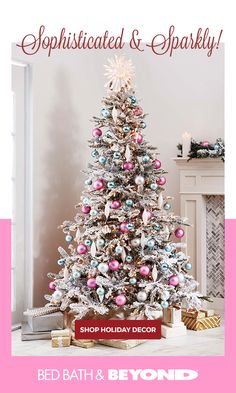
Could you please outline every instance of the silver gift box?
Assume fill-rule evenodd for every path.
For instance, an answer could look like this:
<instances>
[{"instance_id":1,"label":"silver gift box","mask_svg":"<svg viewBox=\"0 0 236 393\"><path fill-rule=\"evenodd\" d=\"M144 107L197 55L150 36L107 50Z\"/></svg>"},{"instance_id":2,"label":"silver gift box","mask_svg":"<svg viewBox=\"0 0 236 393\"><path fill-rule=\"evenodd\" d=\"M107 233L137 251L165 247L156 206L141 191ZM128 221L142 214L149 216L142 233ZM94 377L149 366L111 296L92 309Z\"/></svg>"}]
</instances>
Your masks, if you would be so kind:
<instances>
[{"instance_id":1,"label":"silver gift box","mask_svg":"<svg viewBox=\"0 0 236 393\"><path fill-rule=\"evenodd\" d=\"M39 316L27 316L27 321L29 326L33 332L42 332L60 329L64 329L64 317L63 313L59 311L60 312L53 312L55 313Z\"/></svg>"}]
</instances>

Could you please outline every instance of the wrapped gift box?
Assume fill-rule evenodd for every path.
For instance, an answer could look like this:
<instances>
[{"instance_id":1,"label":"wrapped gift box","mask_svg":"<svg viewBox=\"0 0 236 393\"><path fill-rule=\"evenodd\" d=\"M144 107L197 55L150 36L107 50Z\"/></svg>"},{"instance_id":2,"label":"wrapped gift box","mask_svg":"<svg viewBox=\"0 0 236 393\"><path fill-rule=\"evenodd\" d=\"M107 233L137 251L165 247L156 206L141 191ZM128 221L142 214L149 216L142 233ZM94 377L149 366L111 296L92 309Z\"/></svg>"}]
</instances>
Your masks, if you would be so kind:
<instances>
[{"instance_id":1,"label":"wrapped gift box","mask_svg":"<svg viewBox=\"0 0 236 393\"><path fill-rule=\"evenodd\" d=\"M182 320L187 328L191 330L195 330L198 331L212 328L219 327L220 325L220 316L216 314L213 316L206 317L200 318L194 318L191 316L185 315L188 313L183 313L182 318Z\"/></svg>"},{"instance_id":2,"label":"wrapped gift box","mask_svg":"<svg viewBox=\"0 0 236 393\"><path fill-rule=\"evenodd\" d=\"M170 327L172 327L176 325L181 325L181 309L176 307L169 307L164 309L163 310L163 316L162 323L165 324L169 324L173 325Z\"/></svg>"},{"instance_id":3,"label":"wrapped gift box","mask_svg":"<svg viewBox=\"0 0 236 393\"><path fill-rule=\"evenodd\" d=\"M51 331L51 335L52 339L54 337L71 337L71 330L67 328L66 329L60 330L53 330Z\"/></svg>"},{"instance_id":4,"label":"wrapped gift box","mask_svg":"<svg viewBox=\"0 0 236 393\"><path fill-rule=\"evenodd\" d=\"M89 348L94 347L96 342L93 340L77 340L73 338L72 337L72 342L71 340L72 345L84 348Z\"/></svg>"},{"instance_id":5,"label":"wrapped gift box","mask_svg":"<svg viewBox=\"0 0 236 393\"><path fill-rule=\"evenodd\" d=\"M71 337L69 336L60 336L58 337L52 337L51 342L52 343L52 347L56 348L61 347L69 347L71 342Z\"/></svg>"},{"instance_id":6,"label":"wrapped gift box","mask_svg":"<svg viewBox=\"0 0 236 393\"><path fill-rule=\"evenodd\" d=\"M207 311L205 310L206 311L200 310L201 311L196 310L192 310L186 311L187 310L182 310L182 319L184 315L184 317L187 317L195 319L202 319L209 315L207 315Z\"/></svg>"},{"instance_id":7,"label":"wrapped gift box","mask_svg":"<svg viewBox=\"0 0 236 393\"><path fill-rule=\"evenodd\" d=\"M49 331L33 332L27 322L22 322L21 335L21 340L24 341L44 340L50 340L51 336L51 332Z\"/></svg>"},{"instance_id":8,"label":"wrapped gift box","mask_svg":"<svg viewBox=\"0 0 236 393\"><path fill-rule=\"evenodd\" d=\"M30 327L33 332L41 332L54 330L59 329L63 329L64 325L64 317L62 312L58 311L53 313L44 315L27 315L27 321Z\"/></svg>"},{"instance_id":9,"label":"wrapped gift box","mask_svg":"<svg viewBox=\"0 0 236 393\"><path fill-rule=\"evenodd\" d=\"M145 340L98 340L99 344L100 344L117 348L122 349L126 349L124 350L130 349L147 341Z\"/></svg>"}]
</instances>

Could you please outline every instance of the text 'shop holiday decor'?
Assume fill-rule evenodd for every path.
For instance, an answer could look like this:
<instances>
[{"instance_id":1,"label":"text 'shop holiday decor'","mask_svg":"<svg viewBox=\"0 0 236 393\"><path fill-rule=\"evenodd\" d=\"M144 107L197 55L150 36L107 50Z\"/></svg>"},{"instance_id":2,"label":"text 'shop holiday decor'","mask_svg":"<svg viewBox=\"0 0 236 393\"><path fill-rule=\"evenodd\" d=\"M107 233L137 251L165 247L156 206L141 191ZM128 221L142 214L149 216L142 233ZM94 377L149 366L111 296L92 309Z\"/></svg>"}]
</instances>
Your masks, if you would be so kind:
<instances>
[{"instance_id":1,"label":"text 'shop holiday decor'","mask_svg":"<svg viewBox=\"0 0 236 393\"><path fill-rule=\"evenodd\" d=\"M186 223L186 219L182 219L171 212L171 198L164 196L164 186L166 182L165 172L157 155L157 149L144 140L143 131L146 127L145 114L133 89L134 68L131 61L116 57L106 67L108 93L103 101L100 117L94 117L95 127L91 130L92 136L89 142L93 163L88 166L82 200L77 206L79 210L73 221L65 221L62 227L68 247L68 251L59 246L60 257L57 264L62 268L58 274L49 273L49 278L54 279L48 285L53 294L44 296L49 302L48 306L58 306L62 311L72 309L81 319L91 310L98 317L107 315L111 311L127 311L130 317L154 319L159 311L171 305L197 309L201 307L201 300L205 299L196 289L198 284L190 274L191 266L189 259L181 250L182 245L179 241L184 235L183 227Z\"/></svg>"}]
</instances>

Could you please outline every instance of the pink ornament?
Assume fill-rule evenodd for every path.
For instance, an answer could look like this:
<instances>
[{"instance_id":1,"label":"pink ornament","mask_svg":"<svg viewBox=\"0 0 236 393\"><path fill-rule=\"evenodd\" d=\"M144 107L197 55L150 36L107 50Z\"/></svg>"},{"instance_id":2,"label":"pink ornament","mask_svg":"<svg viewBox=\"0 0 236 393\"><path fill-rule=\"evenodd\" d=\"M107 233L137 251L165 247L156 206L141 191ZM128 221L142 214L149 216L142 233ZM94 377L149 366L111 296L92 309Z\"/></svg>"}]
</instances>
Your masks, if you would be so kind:
<instances>
[{"instance_id":1,"label":"pink ornament","mask_svg":"<svg viewBox=\"0 0 236 393\"><path fill-rule=\"evenodd\" d=\"M55 282L53 281L49 283L49 289L53 291L55 290L56 286Z\"/></svg>"},{"instance_id":2,"label":"pink ornament","mask_svg":"<svg viewBox=\"0 0 236 393\"><path fill-rule=\"evenodd\" d=\"M176 228L175 232L175 236L178 238L182 238L183 237L185 233L183 229L181 227L177 227L179 228Z\"/></svg>"},{"instance_id":3,"label":"pink ornament","mask_svg":"<svg viewBox=\"0 0 236 393\"><path fill-rule=\"evenodd\" d=\"M155 169L160 169L161 167L161 161L157 159L153 161L153 165Z\"/></svg>"},{"instance_id":4,"label":"pink ornament","mask_svg":"<svg viewBox=\"0 0 236 393\"><path fill-rule=\"evenodd\" d=\"M102 133L101 129L97 128L94 128L92 132L92 135L95 137L99 137L103 134Z\"/></svg>"},{"instance_id":5,"label":"pink ornament","mask_svg":"<svg viewBox=\"0 0 236 393\"><path fill-rule=\"evenodd\" d=\"M123 168L125 170L132 170L134 168L134 164L132 162L128 161L126 161L125 163L124 161Z\"/></svg>"},{"instance_id":6,"label":"pink ornament","mask_svg":"<svg viewBox=\"0 0 236 393\"><path fill-rule=\"evenodd\" d=\"M115 271L119 269L119 262L116 260L111 260L108 265L109 265L109 269L113 271Z\"/></svg>"},{"instance_id":7,"label":"pink ornament","mask_svg":"<svg viewBox=\"0 0 236 393\"><path fill-rule=\"evenodd\" d=\"M96 283L96 279L95 278L91 278L87 280L87 284L88 288L92 288L90 289L96 288L97 284Z\"/></svg>"},{"instance_id":8,"label":"pink ornament","mask_svg":"<svg viewBox=\"0 0 236 393\"><path fill-rule=\"evenodd\" d=\"M121 306L125 305L127 300L125 296L121 294L121 295L116 296L115 298L115 302L117 306Z\"/></svg>"},{"instance_id":9,"label":"pink ornament","mask_svg":"<svg viewBox=\"0 0 236 393\"><path fill-rule=\"evenodd\" d=\"M117 209L121 207L121 202L118 200L113 200L111 203L111 208L113 209Z\"/></svg>"},{"instance_id":10,"label":"pink ornament","mask_svg":"<svg viewBox=\"0 0 236 393\"><path fill-rule=\"evenodd\" d=\"M208 147L210 143L208 142L210 141L202 141L200 144L205 147Z\"/></svg>"},{"instance_id":11,"label":"pink ornament","mask_svg":"<svg viewBox=\"0 0 236 393\"><path fill-rule=\"evenodd\" d=\"M173 275L169 277L168 282L169 285L176 286L179 284L179 279L177 275Z\"/></svg>"},{"instance_id":12,"label":"pink ornament","mask_svg":"<svg viewBox=\"0 0 236 393\"><path fill-rule=\"evenodd\" d=\"M141 144L143 141L143 137L141 133L135 133L134 137L134 141L137 143Z\"/></svg>"},{"instance_id":13,"label":"pink ornament","mask_svg":"<svg viewBox=\"0 0 236 393\"><path fill-rule=\"evenodd\" d=\"M146 212L148 220L150 220L151 219L153 215L151 211L147 210Z\"/></svg>"},{"instance_id":14,"label":"pink ornament","mask_svg":"<svg viewBox=\"0 0 236 393\"><path fill-rule=\"evenodd\" d=\"M84 214L89 214L91 209L91 207L86 205L84 207L83 205L81 209Z\"/></svg>"},{"instance_id":15,"label":"pink ornament","mask_svg":"<svg viewBox=\"0 0 236 393\"><path fill-rule=\"evenodd\" d=\"M159 177L156 181L157 184L162 186L163 185L166 183L166 178L164 176L160 176L162 177Z\"/></svg>"},{"instance_id":16,"label":"pink ornament","mask_svg":"<svg viewBox=\"0 0 236 393\"><path fill-rule=\"evenodd\" d=\"M126 222L122 222L120 225L120 231L124 233L128 233L129 231L127 227L128 222L124 221Z\"/></svg>"},{"instance_id":17,"label":"pink ornament","mask_svg":"<svg viewBox=\"0 0 236 393\"><path fill-rule=\"evenodd\" d=\"M150 270L148 266L142 265L144 266L141 266L139 270L140 274L144 276L148 276L150 272Z\"/></svg>"},{"instance_id":18,"label":"pink ornament","mask_svg":"<svg viewBox=\"0 0 236 393\"><path fill-rule=\"evenodd\" d=\"M98 179L96 180L95 180L93 184L93 188L96 190L100 190L104 188L104 183L102 179Z\"/></svg>"},{"instance_id":19,"label":"pink ornament","mask_svg":"<svg viewBox=\"0 0 236 393\"><path fill-rule=\"evenodd\" d=\"M133 113L135 116L139 116L143 114L143 109L142 108L137 106L137 108L136 106L133 110Z\"/></svg>"},{"instance_id":20,"label":"pink ornament","mask_svg":"<svg viewBox=\"0 0 236 393\"><path fill-rule=\"evenodd\" d=\"M87 246L84 244L79 244L77 248L78 253L81 255L86 254L88 250Z\"/></svg>"}]
</instances>

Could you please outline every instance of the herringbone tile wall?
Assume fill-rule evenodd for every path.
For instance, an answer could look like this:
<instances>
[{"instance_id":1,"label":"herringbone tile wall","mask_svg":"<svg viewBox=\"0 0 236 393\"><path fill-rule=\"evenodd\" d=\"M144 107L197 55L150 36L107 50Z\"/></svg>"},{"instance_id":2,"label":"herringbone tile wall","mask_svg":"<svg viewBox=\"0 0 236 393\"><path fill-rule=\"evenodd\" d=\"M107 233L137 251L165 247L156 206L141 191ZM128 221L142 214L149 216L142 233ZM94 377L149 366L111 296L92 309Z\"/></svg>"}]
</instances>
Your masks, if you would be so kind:
<instances>
[{"instance_id":1,"label":"herringbone tile wall","mask_svg":"<svg viewBox=\"0 0 236 393\"><path fill-rule=\"evenodd\" d=\"M214 297L223 298L224 296L224 196L207 196L206 199L206 233L207 255L207 295Z\"/></svg>"}]
</instances>

